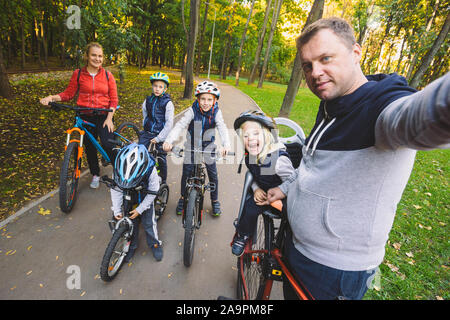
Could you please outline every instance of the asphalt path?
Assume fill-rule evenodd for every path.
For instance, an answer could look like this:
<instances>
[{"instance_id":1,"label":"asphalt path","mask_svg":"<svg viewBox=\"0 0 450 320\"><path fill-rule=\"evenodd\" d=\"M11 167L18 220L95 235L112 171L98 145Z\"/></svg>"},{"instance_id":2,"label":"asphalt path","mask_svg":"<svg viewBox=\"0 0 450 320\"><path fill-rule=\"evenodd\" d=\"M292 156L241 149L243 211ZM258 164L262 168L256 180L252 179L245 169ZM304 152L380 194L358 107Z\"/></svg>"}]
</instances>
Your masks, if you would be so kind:
<instances>
[{"instance_id":1,"label":"asphalt path","mask_svg":"<svg viewBox=\"0 0 450 320\"><path fill-rule=\"evenodd\" d=\"M183 160L168 156L168 182L170 190L169 203L165 213L158 223L159 238L163 241L164 257L159 263L154 259L151 250L146 244L144 231L141 226L139 237L139 246L134 257L129 264L124 265L115 279L108 283L102 281L99 275L101 258L111 237L107 222L111 215L111 203L109 189L104 184L95 190L89 188L90 174L85 175L81 178L77 203L70 214L64 214L59 208L57 191L52 194L0 229L0 299L65 299L78 300L115 299L208 300L223 296L235 298L237 270L236 259L231 253L230 243L234 234L233 222L238 212L245 170L239 175L237 171L242 152L238 151L236 156L218 163L219 195L223 213L220 217L212 217L209 194L205 194L203 224L196 234L195 252L192 265L188 268L183 265L183 252L184 230L181 223L181 217L175 214L175 209L180 193L180 184ZM219 83L222 94L219 103L229 130L233 149L239 150L239 143L232 129L234 119L244 110L258 108L253 100L234 87ZM272 298L281 298L280 283L274 285ZM112 167L105 167L101 174L111 175Z\"/></svg>"}]
</instances>

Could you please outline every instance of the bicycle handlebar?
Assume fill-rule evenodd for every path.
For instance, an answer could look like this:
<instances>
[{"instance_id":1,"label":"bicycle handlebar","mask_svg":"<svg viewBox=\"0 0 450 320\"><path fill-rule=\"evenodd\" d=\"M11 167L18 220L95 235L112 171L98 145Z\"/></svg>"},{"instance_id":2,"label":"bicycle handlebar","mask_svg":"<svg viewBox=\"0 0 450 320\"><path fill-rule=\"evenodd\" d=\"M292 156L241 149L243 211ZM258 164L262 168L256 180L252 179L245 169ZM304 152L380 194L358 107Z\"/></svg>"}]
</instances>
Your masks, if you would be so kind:
<instances>
[{"instance_id":1,"label":"bicycle handlebar","mask_svg":"<svg viewBox=\"0 0 450 320\"><path fill-rule=\"evenodd\" d=\"M109 187L111 188L117 186L117 185L114 180L110 178L106 175L105 175L101 177L100 182L104 183ZM136 188L136 191L139 191L146 194L157 195L159 194L159 191L143 190L137 190Z\"/></svg>"},{"instance_id":2,"label":"bicycle handlebar","mask_svg":"<svg viewBox=\"0 0 450 320\"><path fill-rule=\"evenodd\" d=\"M182 148L181 148L174 146L172 149L172 151L176 156L181 157L183 152L192 152L197 153L210 154L221 155L220 152L216 151L212 152L212 151L199 150L193 149L195 150L185 150ZM226 153L226 155L233 156L235 156L235 152L230 152L232 151Z\"/></svg>"},{"instance_id":3,"label":"bicycle handlebar","mask_svg":"<svg viewBox=\"0 0 450 320\"><path fill-rule=\"evenodd\" d=\"M97 112L112 112L115 110L104 108L94 108L82 107L78 107L62 104L61 104L54 102L49 102L49 104L55 111L59 111L61 109L70 109L76 111L94 111L94 113Z\"/></svg>"}]
</instances>

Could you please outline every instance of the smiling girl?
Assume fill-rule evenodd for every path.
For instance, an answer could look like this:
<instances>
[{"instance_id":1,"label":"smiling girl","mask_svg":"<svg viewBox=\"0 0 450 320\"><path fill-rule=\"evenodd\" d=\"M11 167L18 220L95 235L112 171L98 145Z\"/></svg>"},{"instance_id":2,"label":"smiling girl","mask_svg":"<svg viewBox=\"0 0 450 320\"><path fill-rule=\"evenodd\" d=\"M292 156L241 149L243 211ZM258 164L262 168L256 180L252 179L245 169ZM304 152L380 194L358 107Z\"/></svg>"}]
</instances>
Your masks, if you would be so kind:
<instances>
[{"instance_id":1,"label":"smiling girl","mask_svg":"<svg viewBox=\"0 0 450 320\"><path fill-rule=\"evenodd\" d=\"M245 163L248 169L253 175L252 193L249 193L245 201L244 209L240 218L235 224L237 233L232 245L232 253L237 256L242 255L246 243L252 235L259 214L261 214L264 206L269 204L267 197L267 191L272 188L279 187L282 192L287 193L287 184L283 184L294 174L294 169L285 147L278 139L276 126L272 118L259 111L245 111L234 121L234 128L242 139L242 143L245 149Z\"/></svg>"}]
</instances>

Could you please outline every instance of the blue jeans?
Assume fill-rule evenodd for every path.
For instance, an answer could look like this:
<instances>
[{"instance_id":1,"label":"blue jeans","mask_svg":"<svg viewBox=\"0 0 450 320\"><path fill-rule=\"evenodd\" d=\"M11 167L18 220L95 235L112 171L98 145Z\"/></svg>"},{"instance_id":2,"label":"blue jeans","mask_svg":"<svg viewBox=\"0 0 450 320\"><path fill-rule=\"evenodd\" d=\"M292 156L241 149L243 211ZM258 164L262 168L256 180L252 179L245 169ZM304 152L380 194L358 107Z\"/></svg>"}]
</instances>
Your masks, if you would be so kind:
<instances>
[{"instance_id":1,"label":"blue jeans","mask_svg":"<svg viewBox=\"0 0 450 320\"><path fill-rule=\"evenodd\" d=\"M288 260L290 266L302 283L316 300L334 300L338 299L361 300L366 292L370 284L371 278L376 273L376 268L371 270L363 271L347 271L335 269L315 262L309 259L299 252L294 246L291 237L287 237L285 247L285 254ZM284 298L288 300L294 299L298 299L297 296L286 279L284 279L283 286Z\"/></svg>"},{"instance_id":2,"label":"blue jeans","mask_svg":"<svg viewBox=\"0 0 450 320\"><path fill-rule=\"evenodd\" d=\"M138 217L132 220L134 228L133 234L130 246L130 250L136 250L138 246L139 228L140 222L142 222L146 235L146 239L147 243L150 248L156 244L160 245L162 243L158 238L157 225L155 217L154 208L152 203L151 208L143 212L140 217Z\"/></svg>"}]
</instances>

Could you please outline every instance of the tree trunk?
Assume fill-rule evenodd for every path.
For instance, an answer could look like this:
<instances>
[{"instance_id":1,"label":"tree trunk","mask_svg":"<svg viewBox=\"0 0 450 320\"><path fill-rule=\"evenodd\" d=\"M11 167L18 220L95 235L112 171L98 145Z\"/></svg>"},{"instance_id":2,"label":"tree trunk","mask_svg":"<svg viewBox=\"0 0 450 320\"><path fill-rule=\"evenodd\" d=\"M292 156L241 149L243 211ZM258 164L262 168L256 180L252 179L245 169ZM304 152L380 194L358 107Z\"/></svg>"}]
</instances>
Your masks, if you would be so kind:
<instances>
[{"instance_id":1,"label":"tree trunk","mask_svg":"<svg viewBox=\"0 0 450 320\"><path fill-rule=\"evenodd\" d=\"M8 76L6 72L6 70L3 59L3 49L1 41L0 44L0 95L3 97L8 99L12 97L12 91L9 82Z\"/></svg>"},{"instance_id":2,"label":"tree trunk","mask_svg":"<svg viewBox=\"0 0 450 320\"><path fill-rule=\"evenodd\" d=\"M260 61L260 55L262 50L265 34L266 27L270 11L272 0L267 0L267 4L266 8L264 21L262 27L260 35L258 42L258 45L256 50L255 57L250 75L248 81L248 85L252 84L254 82L256 75L256 71L258 70L258 66Z\"/></svg>"},{"instance_id":3,"label":"tree trunk","mask_svg":"<svg viewBox=\"0 0 450 320\"><path fill-rule=\"evenodd\" d=\"M184 57L182 61L182 66L181 71L182 69L180 80L180 84L181 84L185 83L186 71L187 50L187 49L189 41L189 34L186 27L185 20L185 15L184 10L185 0L182 0L181 3L181 9L182 23L185 34L186 42L186 46L184 54Z\"/></svg>"},{"instance_id":4,"label":"tree trunk","mask_svg":"<svg viewBox=\"0 0 450 320\"><path fill-rule=\"evenodd\" d=\"M449 32L450 28L450 13L448 13L444 24L438 36L434 42L432 46L422 59L421 63L411 80L409 84L416 89L418 87L425 73L433 60L434 57L440 48L442 44L445 40Z\"/></svg>"},{"instance_id":5,"label":"tree trunk","mask_svg":"<svg viewBox=\"0 0 450 320\"><path fill-rule=\"evenodd\" d=\"M206 28L207 17L209 6L209 2L206 2L205 5L204 17L203 20L202 29L200 33L200 37L198 47L197 54L197 58L195 71L195 75L198 77L200 72L201 58L203 47L203 41Z\"/></svg>"},{"instance_id":6,"label":"tree trunk","mask_svg":"<svg viewBox=\"0 0 450 320\"><path fill-rule=\"evenodd\" d=\"M408 71L406 77L407 80L411 80L412 75L415 67L418 61L419 52L415 52L411 63L408 69ZM439 0L437 0L435 4L433 12L430 18L427 23L426 30L425 28L425 33L428 33L431 28L431 27L436 16L439 5ZM419 43L418 47L422 46L423 44L423 39L419 37Z\"/></svg>"},{"instance_id":7,"label":"tree trunk","mask_svg":"<svg viewBox=\"0 0 450 320\"><path fill-rule=\"evenodd\" d=\"M224 54L222 60L221 69L220 73L223 80L226 80L226 71L228 62L228 58L230 50L232 39L232 32L231 21L233 20L234 12L234 5L233 7L234 0L230 0L231 11L229 16L227 18L226 39Z\"/></svg>"},{"instance_id":8,"label":"tree trunk","mask_svg":"<svg viewBox=\"0 0 450 320\"><path fill-rule=\"evenodd\" d=\"M275 31L279 15L283 1L284 0L276 0L274 7L273 15L269 37L264 59L264 63L260 75L258 84L257 88L262 88L263 83L267 68L270 57L270 51L272 43L273 36Z\"/></svg>"},{"instance_id":9,"label":"tree trunk","mask_svg":"<svg viewBox=\"0 0 450 320\"><path fill-rule=\"evenodd\" d=\"M194 78L193 71L193 67L195 51L195 46L198 30L198 20L199 8L200 0L190 0L190 25L188 43L187 50L186 73L186 79L184 92L183 99L192 99L193 86Z\"/></svg>"},{"instance_id":10,"label":"tree trunk","mask_svg":"<svg viewBox=\"0 0 450 320\"><path fill-rule=\"evenodd\" d=\"M240 71L242 59L242 53L245 40L248 27L252 15L253 7L254 9L255 0L252 0L252 2L248 17L245 25L241 40L238 57L238 63L237 67L236 76L235 86L237 86L239 85L239 81Z\"/></svg>"},{"instance_id":11,"label":"tree trunk","mask_svg":"<svg viewBox=\"0 0 450 320\"><path fill-rule=\"evenodd\" d=\"M297 92L303 76L301 65L300 52L299 54L298 50L295 58L290 80L278 115L280 117L289 117ZM308 16L307 20L303 29L308 25L321 18L323 14L325 0L315 0Z\"/></svg>"}]
</instances>

